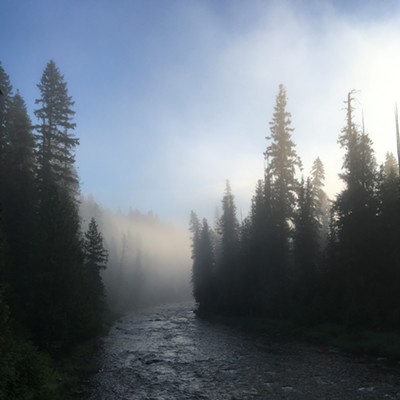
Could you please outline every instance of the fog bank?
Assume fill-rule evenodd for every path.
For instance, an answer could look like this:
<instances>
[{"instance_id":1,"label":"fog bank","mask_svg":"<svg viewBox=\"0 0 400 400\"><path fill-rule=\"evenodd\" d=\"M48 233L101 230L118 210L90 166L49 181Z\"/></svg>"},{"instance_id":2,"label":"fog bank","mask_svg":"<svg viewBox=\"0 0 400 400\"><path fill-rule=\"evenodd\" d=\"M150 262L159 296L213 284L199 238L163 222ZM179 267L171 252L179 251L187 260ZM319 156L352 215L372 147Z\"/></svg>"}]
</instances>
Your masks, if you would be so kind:
<instances>
[{"instance_id":1,"label":"fog bank","mask_svg":"<svg viewBox=\"0 0 400 400\"><path fill-rule=\"evenodd\" d=\"M152 212L145 214L137 210L131 210L127 213L106 209L99 205L92 196L82 198L80 210L82 221L82 230L85 231L88 223L93 216L96 220L104 238L104 244L109 253L109 259L107 268L103 273L103 279L106 289L108 303L112 310L120 312L126 311L134 307L152 303L175 301L190 298L191 294L190 278L191 274L190 245L189 235L187 230L162 221Z\"/></svg>"}]
</instances>

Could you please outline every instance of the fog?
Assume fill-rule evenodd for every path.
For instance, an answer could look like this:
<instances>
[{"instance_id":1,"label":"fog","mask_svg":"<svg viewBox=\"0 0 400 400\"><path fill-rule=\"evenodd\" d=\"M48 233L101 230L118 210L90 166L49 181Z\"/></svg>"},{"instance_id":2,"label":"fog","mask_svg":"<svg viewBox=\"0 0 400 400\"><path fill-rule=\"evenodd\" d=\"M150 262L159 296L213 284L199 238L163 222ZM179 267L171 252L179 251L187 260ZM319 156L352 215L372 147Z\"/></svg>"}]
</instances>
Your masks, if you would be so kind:
<instances>
[{"instance_id":1,"label":"fog","mask_svg":"<svg viewBox=\"0 0 400 400\"><path fill-rule=\"evenodd\" d=\"M382 162L387 151L395 151L393 108L400 89L400 55L399 46L400 16L398 2L324 1L224 1L120 2L95 2L84 7L78 3L41 1L20 7L16 2L9 2L3 11L7 17L0 28L4 65L30 105L37 97L36 83L48 58L54 58L65 75L75 106L76 134L80 139L76 160L84 194L93 193L99 202L112 209L120 208L127 213L130 206L143 210L154 209L162 219L185 224L192 208L211 220L215 204L223 191L225 180L230 178L239 210L247 214L255 184L263 175L263 153L268 145L266 138L279 83L285 84L288 92L288 111L292 113L293 138L307 174L315 158L319 156L326 167L326 189L331 198L340 190L339 174L343 155L336 142L344 121L343 102L349 89L359 90L359 111L364 110L366 128L373 141L378 161Z\"/></svg>"},{"instance_id":2,"label":"fog","mask_svg":"<svg viewBox=\"0 0 400 400\"><path fill-rule=\"evenodd\" d=\"M169 301L177 301L190 298L191 294L191 274L190 241L187 229L161 221L153 212L143 213L137 210L131 210L127 213L107 209L98 204L92 195L81 199L81 206L82 230L86 230L88 222L94 216L103 235L104 245L109 254L108 266L103 273L103 279L106 290L107 302L111 309L118 312L123 312L138 306Z\"/></svg>"}]
</instances>

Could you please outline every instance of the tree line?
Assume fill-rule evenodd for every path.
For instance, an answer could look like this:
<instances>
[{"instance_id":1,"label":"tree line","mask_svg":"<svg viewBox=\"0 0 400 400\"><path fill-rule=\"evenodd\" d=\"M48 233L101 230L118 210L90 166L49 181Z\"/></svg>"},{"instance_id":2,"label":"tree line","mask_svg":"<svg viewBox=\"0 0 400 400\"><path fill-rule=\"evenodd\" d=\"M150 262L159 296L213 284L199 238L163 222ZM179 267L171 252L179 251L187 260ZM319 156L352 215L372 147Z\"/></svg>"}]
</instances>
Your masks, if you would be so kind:
<instances>
[{"instance_id":1,"label":"tree line","mask_svg":"<svg viewBox=\"0 0 400 400\"><path fill-rule=\"evenodd\" d=\"M191 297L190 270L188 263L190 256L190 241L185 228L163 220L157 214L152 211L144 213L135 208L127 211L108 209L97 203L91 195L80 199L80 213L84 227L91 216L95 216L100 226L109 256L106 270L102 274L107 296L107 306L112 313L123 314L139 307L151 304L180 301Z\"/></svg>"},{"instance_id":2,"label":"tree line","mask_svg":"<svg viewBox=\"0 0 400 400\"><path fill-rule=\"evenodd\" d=\"M75 165L75 150L80 141L74 134L74 102L68 92L66 81L54 61L48 61L38 86L34 112L36 123L32 123L23 98L19 91L14 92L8 75L0 63L0 300L0 399L25 398L35 385L40 386L40 379L32 377L37 366L39 376L43 368L31 363L26 357L37 358L36 348L57 357L67 351L75 344L98 333L102 326L104 301L104 289L100 273L107 265L107 252L103 245L103 240L95 219L91 219L86 232L82 232L79 214L79 181ZM30 349L27 355L27 345Z\"/></svg>"},{"instance_id":3,"label":"tree line","mask_svg":"<svg viewBox=\"0 0 400 400\"><path fill-rule=\"evenodd\" d=\"M384 165L377 165L372 143L363 125L356 124L355 91L349 92L345 101L345 122L337 141L345 153L340 177L345 186L334 200L329 200L324 190L325 170L320 158L315 159L309 177L304 177L301 163L292 136L291 114L287 110L286 87L280 85L269 129L268 144L264 152L266 163L264 178L257 182L249 214L242 222L238 221L233 193L228 181L222 200L222 212L213 229L206 219L200 220L195 212L191 212L190 227L192 238L192 273L193 293L200 311L226 313L241 315L255 314L275 318L295 318L304 321L332 321L352 327L400 329L400 246L400 184L398 163L392 153L387 153Z\"/></svg>"}]
</instances>

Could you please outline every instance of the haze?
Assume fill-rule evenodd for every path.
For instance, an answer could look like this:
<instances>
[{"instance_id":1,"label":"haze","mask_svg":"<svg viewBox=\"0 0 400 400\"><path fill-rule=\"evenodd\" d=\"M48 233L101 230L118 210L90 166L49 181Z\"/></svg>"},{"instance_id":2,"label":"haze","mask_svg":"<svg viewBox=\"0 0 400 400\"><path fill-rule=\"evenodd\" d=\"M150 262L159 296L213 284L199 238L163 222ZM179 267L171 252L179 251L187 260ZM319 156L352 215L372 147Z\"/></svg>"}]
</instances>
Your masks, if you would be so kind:
<instances>
[{"instance_id":1,"label":"haze","mask_svg":"<svg viewBox=\"0 0 400 400\"><path fill-rule=\"evenodd\" d=\"M333 198L341 186L338 178L342 155L336 140L344 121L343 102L349 89L358 89L358 123L363 109L366 128L374 144L378 162L382 162L387 151L395 151L394 120L393 112L400 86L400 4L396 1L222 1L81 1L37 1L3 1L1 7L2 21L0 32L1 61L15 88L20 90L31 110L38 93L36 85L48 60L53 58L64 75L75 104L77 129L80 145L77 152L77 165L83 196L92 195L102 207L128 215L131 208L146 214L149 210L186 232L191 209L213 221L215 209L220 203L226 179L230 180L240 216L246 216L257 179L263 177L264 161L263 156L278 85L284 82L288 92L288 111L292 113L293 138L307 175L314 159L319 156L325 165L327 194ZM122 225L104 233L108 242L117 228L117 241L130 230ZM190 264L189 251L184 249L182 257Z\"/></svg>"}]
</instances>

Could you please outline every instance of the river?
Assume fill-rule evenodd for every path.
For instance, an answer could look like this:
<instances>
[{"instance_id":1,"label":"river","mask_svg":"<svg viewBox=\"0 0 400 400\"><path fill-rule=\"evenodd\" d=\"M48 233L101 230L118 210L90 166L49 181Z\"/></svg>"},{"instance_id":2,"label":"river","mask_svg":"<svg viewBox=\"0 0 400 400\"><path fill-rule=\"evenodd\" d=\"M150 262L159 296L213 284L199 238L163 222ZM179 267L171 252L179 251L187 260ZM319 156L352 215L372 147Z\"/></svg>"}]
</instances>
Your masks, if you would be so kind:
<instances>
[{"instance_id":1,"label":"river","mask_svg":"<svg viewBox=\"0 0 400 400\"><path fill-rule=\"evenodd\" d=\"M224 400L247 399L302 399L306 400L321 399L400 399L400 379L398 367L391 367L381 360L368 360L364 358L346 355L332 348L292 342L288 343L236 330L226 326L198 319L193 312L193 304L182 303L145 308L125 316L116 323L104 339L98 358L99 370L89 381L85 390L89 395L89 400L177 400L196 399Z\"/></svg>"}]
</instances>

